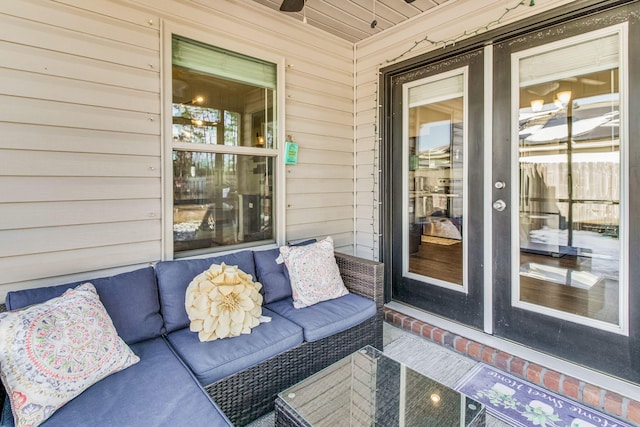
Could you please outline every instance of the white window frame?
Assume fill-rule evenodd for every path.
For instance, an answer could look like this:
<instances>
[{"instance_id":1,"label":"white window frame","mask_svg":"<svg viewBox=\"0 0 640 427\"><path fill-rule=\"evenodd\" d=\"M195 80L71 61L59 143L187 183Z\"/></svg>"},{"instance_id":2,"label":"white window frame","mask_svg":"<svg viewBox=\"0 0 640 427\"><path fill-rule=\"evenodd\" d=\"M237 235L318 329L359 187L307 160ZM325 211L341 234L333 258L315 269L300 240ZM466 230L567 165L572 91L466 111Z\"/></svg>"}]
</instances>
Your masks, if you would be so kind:
<instances>
[{"instance_id":1,"label":"white window frame","mask_svg":"<svg viewBox=\"0 0 640 427\"><path fill-rule=\"evenodd\" d=\"M285 241L285 179L284 152L286 135L285 116L285 60L283 56L270 53L246 43L242 43L211 32L204 32L195 28L165 21L161 22L162 57L160 75L162 87L162 122L161 131L162 151L161 171L163 216L162 221L162 248L163 260L174 260L173 219L173 169L172 156L175 149L188 151L227 154L267 156L274 159L273 223L275 246L283 245ZM221 145L213 145L182 143L173 142L172 133L172 39L174 35L180 36L216 47L275 64L277 68L276 97L277 114L275 127L276 137L276 148L233 147ZM221 250L214 250L196 256L207 257L236 251L249 245L235 245ZM263 246L273 248L274 244L255 242L254 247Z\"/></svg>"}]
</instances>

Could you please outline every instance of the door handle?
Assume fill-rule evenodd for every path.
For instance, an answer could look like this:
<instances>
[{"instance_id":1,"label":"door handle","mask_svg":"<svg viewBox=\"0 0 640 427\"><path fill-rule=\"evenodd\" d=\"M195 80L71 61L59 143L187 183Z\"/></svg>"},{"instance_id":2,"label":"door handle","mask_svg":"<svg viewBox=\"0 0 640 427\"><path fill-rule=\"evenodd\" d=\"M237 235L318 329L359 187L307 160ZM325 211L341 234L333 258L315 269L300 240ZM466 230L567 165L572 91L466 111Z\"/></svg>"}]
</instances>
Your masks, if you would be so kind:
<instances>
[{"instance_id":1,"label":"door handle","mask_svg":"<svg viewBox=\"0 0 640 427\"><path fill-rule=\"evenodd\" d=\"M494 209L500 212L504 211L507 205L506 204L502 199L497 199L499 200L494 201L492 206L493 206Z\"/></svg>"}]
</instances>

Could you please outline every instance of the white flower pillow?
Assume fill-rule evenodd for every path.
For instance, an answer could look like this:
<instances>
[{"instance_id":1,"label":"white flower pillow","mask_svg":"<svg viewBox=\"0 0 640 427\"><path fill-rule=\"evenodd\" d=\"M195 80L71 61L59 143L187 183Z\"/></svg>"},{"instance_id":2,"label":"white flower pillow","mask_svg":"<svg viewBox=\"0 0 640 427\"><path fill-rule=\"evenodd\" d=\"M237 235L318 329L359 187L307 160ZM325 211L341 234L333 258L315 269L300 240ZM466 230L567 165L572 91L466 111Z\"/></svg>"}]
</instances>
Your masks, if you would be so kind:
<instances>
[{"instance_id":1,"label":"white flower pillow","mask_svg":"<svg viewBox=\"0 0 640 427\"><path fill-rule=\"evenodd\" d=\"M37 426L48 418L58 409L92 385L111 374L137 363L139 359L119 336L93 285L86 283L67 291L59 297L15 311L0 313L0 366L2 381L9 397L16 426Z\"/></svg>"},{"instance_id":2,"label":"white flower pillow","mask_svg":"<svg viewBox=\"0 0 640 427\"><path fill-rule=\"evenodd\" d=\"M199 340L203 342L250 333L252 328L259 324L262 312L262 304L263 298L259 291L262 286L259 282L253 282L251 275L247 274L235 266L212 264L210 268L194 278L187 288L185 296L185 306L190 322L190 331L198 333Z\"/></svg>"},{"instance_id":3,"label":"white flower pillow","mask_svg":"<svg viewBox=\"0 0 640 427\"><path fill-rule=\"evenodd\" d=\"M280 256L277 260L285 263L290 277L294 308L301 308L313 305L319 302L334 299L348 294L335 260L333 242L331 236L320 241L304 246L284 246L280 248Z\"/></svg>"}]
</instances>

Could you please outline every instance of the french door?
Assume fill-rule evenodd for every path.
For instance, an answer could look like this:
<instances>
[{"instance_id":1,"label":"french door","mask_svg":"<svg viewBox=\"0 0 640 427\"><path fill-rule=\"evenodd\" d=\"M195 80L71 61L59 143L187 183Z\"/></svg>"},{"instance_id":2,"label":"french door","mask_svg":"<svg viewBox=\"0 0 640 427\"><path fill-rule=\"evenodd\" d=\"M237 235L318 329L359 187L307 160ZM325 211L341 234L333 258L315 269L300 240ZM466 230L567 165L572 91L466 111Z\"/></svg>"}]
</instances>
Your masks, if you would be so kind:
<instances>
[{"instance_id":1,"label":"french door","mask_svg":"<svg viewBox=\"0 0 640 427\"><path fill-rule=\"evenodd\" d=\"M587 366L636 382L640 381L640 363L635 353L639 339L638 311L638 263L632 247L637 246L639 215L635 194L640 185L637 174L630 172L638 168L638 122L630 119L640 104L631 94L637 92L639 68L630 60L640 34L629 22L629 9L622 8L546 29L542 38L539 32L494 45L493 80L494 91L493 146L493 231L493 259L505 261L493 270L494 300L494 334Z\"/></svg>"},{"instance_id":2,"label":"french door","mask_svg":"<svg viewBox=\"0 0 640 427\"><path fill-rule=\"evenodd\" d=\"M383 255L389 269L393 299L558 357L638 383L640 379L640 264L635 255L640 244L640 176L636 171L640 164L640 73L639 4L635 3L544 28L445 58L410 64L400 71L391 71L386 81L390 112L385 156L389 160L385 183L390 193L385 225L391 230L392 241Z\"/></svg>"},{"instance_id":3,"label":"french door","mask_svg":"<svg viewBox=\"0 0 640 427\"><path fill-rule=\"evenodd\" d=\"M484 55L482 49L476 49L452 60L445 60L412 70L393 79L392 89L393 108L400 112L394 122L391 155L400 167L394 168L389 184L393 196L391 225L394 236L405 236L392 241L393 248L385 263L392 257L393 297L432 312L482 329L483 235L473 230L481 230L484 221L482 193L469 183L483 181L483 143L482 136L483 114L482 108L484 95L483 82Z\"/></svg>"}]
</instances>

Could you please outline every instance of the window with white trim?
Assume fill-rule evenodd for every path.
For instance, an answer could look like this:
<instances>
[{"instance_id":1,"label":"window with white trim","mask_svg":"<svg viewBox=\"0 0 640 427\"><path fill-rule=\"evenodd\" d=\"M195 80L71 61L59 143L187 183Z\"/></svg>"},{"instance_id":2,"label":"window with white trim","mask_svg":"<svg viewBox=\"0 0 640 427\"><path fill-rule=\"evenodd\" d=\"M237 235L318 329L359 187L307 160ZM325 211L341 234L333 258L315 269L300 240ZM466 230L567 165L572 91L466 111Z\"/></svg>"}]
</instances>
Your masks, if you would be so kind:
<instances>
[{"instance_id":1,"label":"window with white trim","mask_svg":"<svg viewBox=\"0 0 640 427\"><path fill-rule=\"evenodd\" d=\"M255 242L275 243L274 216L275 169L277 162L276 101L277 65L179 36L172 35L172 103L173 227L173 250L175 258L222 250Z\"/></svg>"}]
</instances>

